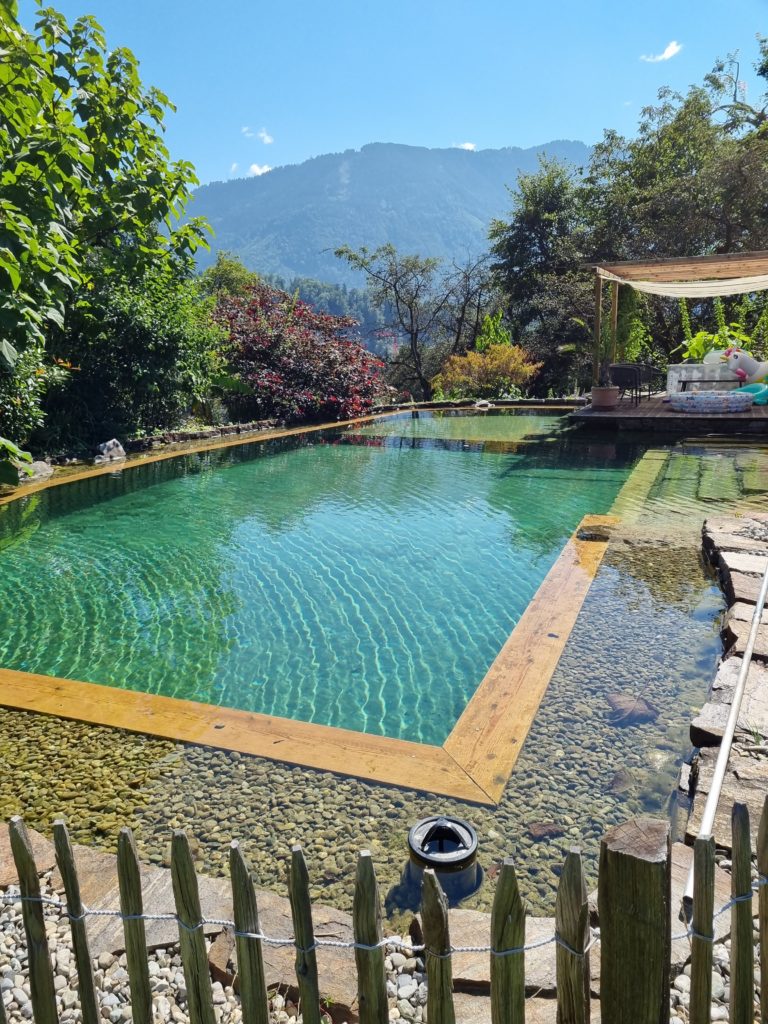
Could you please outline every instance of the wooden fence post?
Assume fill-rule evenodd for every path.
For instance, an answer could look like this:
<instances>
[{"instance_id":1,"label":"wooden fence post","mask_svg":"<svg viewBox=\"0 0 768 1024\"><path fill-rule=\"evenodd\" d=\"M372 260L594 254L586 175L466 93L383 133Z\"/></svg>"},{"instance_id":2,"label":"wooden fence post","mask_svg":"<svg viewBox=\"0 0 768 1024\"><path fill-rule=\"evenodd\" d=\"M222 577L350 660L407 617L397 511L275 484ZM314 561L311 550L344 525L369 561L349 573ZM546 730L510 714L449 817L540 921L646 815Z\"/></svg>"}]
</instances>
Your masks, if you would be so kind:
<instances>
[{"instance_id":1,"label":"wooden fence post","mask_svg":"<svg viewBox=\"0 0 768 1024\"><path fill-rule=\"evenodd\" d=\"M730 1024L752 1024L754 999L753 992L753 963L751 877L751 845L749 816L746 804L734 803L732 810L732 859L731 892L732 898L750 894L750 898L734 904L731 910L730 991Z\"/></svg>"},{"instance_id":2,"label":"wooden fence post","mask_svg":"<svg viewBox=\"0 0 768 1024\"><path fill-rule=\"evenodd\" d=\"M308 871L301 847L298 843L292 847L292 855L289 873L289 895L293 924L296 949L295 967L300 996L302 1016L304 1024L320 1024L320 1000L314 930L312 919Z\"/></svg>"},{"instance_id":3,"label":"wooden fence post","mask_svg":"<svg viewBox=\"0 0 768 1024\"><path fill-rule=\"evenodd\" d=\"M505 858L498 878L491 916L491 947L490 968L492 1024L525 1024L525 954L522 950L525 944L525 906L520 896L512 858ZM518 949L522 952L496 957L494 953Z\"/></svg>"},{"instance_id":4,"label":"wooden fence post","mask_svg":"<svg viewBox=\"0 0 768 1024\"><path fill-rule=\"evenodd\" d=\"M601 935L601 1020L615 1024L669 1024L669 980L671 956L671 903L670 826L668 821L638 817L607 831L601 842L598 887L598 898Z\"/></svg>"},{"instance_id":5,"label":"wooden fence post","mask_svg":"<svg viewBox=\"0 0 768 1024\"><path fill-rule=\"evenodd\" d=\"M368 850L362 850L358 856L353 906L353 934L356 943L378 947L370 950L355 948L355 957L358 979L358 1000L360 1024L387 1024L389 1017L388 1001L386 987L385 955L383 946L378 945L382 940L383 934L379 891L371 855Z\"/></svg>"},{"instance_id":6,"label":"wooden fence post","mask_svg":"<svg viewBox=\"0 0 768 1024\"><path fill-rule=\"evenodd\" d=\"M70 927L78 977L79 1001L83 1024L102 1024L100 1016L86 926L74 856L65 822L58 818L53 825L56 860L63 882L70 921Z\"/></svg>"},{"instance_id":7,"label":"wooden fence post","mask_svg":"<svg viewBox=\"0 0 768 1024\"><path fill-rule=\"evenodd\" d=\"M153 1018L152 998L149 977L145 924L142 918L143 908L139 863L132 831L126 827L120 829L118 840L117 865L121 913L123 917L123 925L133 1020L133 1024L152 1024Z\"/></svg>"},{"instance_id":8,"label":"wooden fence post","mask_svg":"<svg viewBox=\"0 0 768 1024\"><path fill-rule=\"evenodd\" d=\"M757 855L757 866L760 883L758 903L759 911L759 931L760 971L761 983L760 987L761 1021L768 1021L768 885L766 881L768 877L768 796L766 796L759 825Z\"/></svg>"},{"instance_id":9,"label":"wooden fence post","mask_svg":"<svg viewBox=\"0 0 768 1024\"><path fill-rule=\"evenodd\" d=\"M53 973L45 927L38 873L25 825L21 817L12 816L9 827L11 848L18 876L22 900L22 911L27 944L31 1000L36 1024L57 1024L58 1019L53 981Z\"/></svg>"},{"instance_id":10,"label":"wooden fence post","mask_svg":"<svg viewBox=\"0 0 768 1024\"><path fill-rule=\"evenodd\" d=\"M243 1024L269 1024L268 998L265 980L262 945L261 939L247 937L241 933L260 934L260 928L255 890L250 873L237 841L232 841L230 847L230 878L232 887L237 956L237 973L239 981Z\"/></svg>"},{"instance_id":11,"label":"wooden fence post","mask_svg":"<svg viewBox=\"0 0 768 1024\"><path fill-rule=\"evenodd\" d=\"M186 835L182 830L175 830L172 838L171 861L172 882L177 915L181 955L187 989L190 1024L216 1024L213 1006L211 982L204 934L201 924L202 918L197 879Z\"/></svg>"},{"instance_id":12,"label":"wooden fence post","mask_svg":"<svg viewBox=\"0 0 768 1024\"><path fill-rule=\"evenodd\" d=\"M714 880L715 864L715 842L713 836L699 836L694 843L694 880L691 949L691 983L689 1016L690 1024L710 1024L711 1014L712 972L714 927L713 919L715 884Z\"/></svg>"},{"instance_id":13,"label":"wooden fence post","mask_svg":"<svg viewBox=\"0 0 768 1024\"><path fill-rule=\"evenodd\" d=\"M455 1015L452 994L452 972L447 900L432 868L423 871L422 894L422 918L424 937L428 992L427 1017L430 1024L455 1024Z\"/></svg>"},{"instance_id":14,"label":"wooden fence post","mask_svg":"<svg viewBox=\"0 0 768 1024\"><path fill-rule=\"evenodd\" d=\"M580 851L573 848L567 855L559 881L555 912L555 926L557 937L571 949L558 942L556 953L557 1001L557 1024L590 1024L590 987L591 983L589 954L586 950L590 940L588 899L586 883L583 872Z\"/></svg>"}]
</instances>

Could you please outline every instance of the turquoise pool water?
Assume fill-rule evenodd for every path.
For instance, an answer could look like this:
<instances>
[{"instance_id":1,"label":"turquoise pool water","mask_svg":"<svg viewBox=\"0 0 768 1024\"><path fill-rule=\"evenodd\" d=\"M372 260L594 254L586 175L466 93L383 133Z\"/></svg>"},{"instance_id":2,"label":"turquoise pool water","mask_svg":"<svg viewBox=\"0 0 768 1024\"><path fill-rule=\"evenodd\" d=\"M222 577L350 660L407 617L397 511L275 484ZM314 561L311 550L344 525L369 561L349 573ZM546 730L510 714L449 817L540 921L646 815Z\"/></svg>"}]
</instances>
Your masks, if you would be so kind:
<instances>
[{"instance_id":1,"label":"turquoise pool water","mask_svg":"<svg viewBox=\"0 0 768 1024\"><path fill-rule=\"evenodd\" d=\"M43 491L0 508L0 665L431 743L442 743L582 515L607 511L641 451L631 445L591 441L562 430L557 417L503 414L472 416L422 414L378 421L362 429L330 431L176 458Z\"/></svg>"}]
</instances>

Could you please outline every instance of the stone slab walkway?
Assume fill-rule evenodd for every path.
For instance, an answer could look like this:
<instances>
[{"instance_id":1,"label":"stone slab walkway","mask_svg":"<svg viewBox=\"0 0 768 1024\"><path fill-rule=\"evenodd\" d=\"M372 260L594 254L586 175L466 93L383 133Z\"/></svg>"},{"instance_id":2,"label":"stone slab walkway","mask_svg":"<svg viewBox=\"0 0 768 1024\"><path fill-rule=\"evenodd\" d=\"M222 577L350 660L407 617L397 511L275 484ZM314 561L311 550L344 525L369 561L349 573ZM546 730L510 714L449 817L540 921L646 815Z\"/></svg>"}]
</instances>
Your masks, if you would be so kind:
<instances>
[{"instance_id":1,"label":"stone slab walkway","mask_svg":"<svg viewBox=\"0 0 768 1024\"><path fill-rule=\"evenodd\" d=\"M709 699L691 724L691 742L702 748L692 766L691 777L695 788L691 812L686 831L687 842L692 842L698 834L707 797L710 791L718 751L730 709L768 556L768 513L755 512L742 517L713 516L705 521L703 532L704 551L716 567L729 605L722 631L726 651L716 676ZM713 831L717 845L731 850L730 808L734 802L747 803L754 845L768 785L768 622L768 612L763 611L727 771L718 804Z\"/></svg>"}]
</instances>

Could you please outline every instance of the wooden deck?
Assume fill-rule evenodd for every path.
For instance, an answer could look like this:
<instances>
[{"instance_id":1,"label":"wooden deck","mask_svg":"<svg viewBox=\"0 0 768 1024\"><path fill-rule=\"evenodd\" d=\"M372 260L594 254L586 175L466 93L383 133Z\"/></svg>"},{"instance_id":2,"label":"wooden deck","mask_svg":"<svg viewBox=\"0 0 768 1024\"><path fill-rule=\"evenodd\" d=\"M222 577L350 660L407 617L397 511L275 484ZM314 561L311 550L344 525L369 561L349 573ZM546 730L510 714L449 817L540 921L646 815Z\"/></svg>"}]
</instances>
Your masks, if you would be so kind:
<instances>
[{"instance_id":1,"label":"wooden deck","mask_svg":"<svg viewBox=\"0 0 768 1024\"><path fill-rule=\"evenodd\" d=\"M706 434L751 435L768 435L768 406L754 406L746 412L729 414L698 414L691 412L674 412L663 398L654 396L635 405L631 399L623 398L616 409L608 411L595 411L588 407L573 411L568 418L574 422L602 428L648 432L669 433L701 436Z\"/></svg>"}]
</instances>

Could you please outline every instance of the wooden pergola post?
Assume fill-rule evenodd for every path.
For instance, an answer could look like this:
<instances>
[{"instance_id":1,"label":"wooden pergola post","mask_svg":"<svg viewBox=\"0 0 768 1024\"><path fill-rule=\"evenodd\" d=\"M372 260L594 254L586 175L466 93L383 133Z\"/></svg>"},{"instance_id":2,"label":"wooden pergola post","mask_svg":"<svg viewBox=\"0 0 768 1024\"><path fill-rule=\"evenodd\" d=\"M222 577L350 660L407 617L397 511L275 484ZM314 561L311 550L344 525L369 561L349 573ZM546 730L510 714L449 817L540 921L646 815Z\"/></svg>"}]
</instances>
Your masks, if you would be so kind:
<instances>
[{"instance_id":1,"label":"wooden pergola post","mask_svg":"<svg viewBox=\"0 0 768 1024\"><path fill-rule=\"evenodd\" d=\"M595 272L594 294L595 298L593 349L592 382L593 386L598 386L600 377L601 347L602 279L596 267Z\"/></svg>"},{"instance_id":2,"label":"wooden pergola post","mask_svg":"<svg viewBox=\"0 0 768 1024\"><path fill-rule=\"evenodd\" d=\"M617 354L617 333L618 311L619 282L613 281L611 284L611 336L610 363L615 363Z\"/></svg>"}]
</instances>

